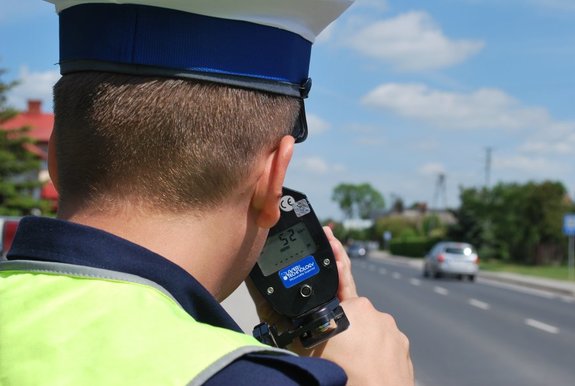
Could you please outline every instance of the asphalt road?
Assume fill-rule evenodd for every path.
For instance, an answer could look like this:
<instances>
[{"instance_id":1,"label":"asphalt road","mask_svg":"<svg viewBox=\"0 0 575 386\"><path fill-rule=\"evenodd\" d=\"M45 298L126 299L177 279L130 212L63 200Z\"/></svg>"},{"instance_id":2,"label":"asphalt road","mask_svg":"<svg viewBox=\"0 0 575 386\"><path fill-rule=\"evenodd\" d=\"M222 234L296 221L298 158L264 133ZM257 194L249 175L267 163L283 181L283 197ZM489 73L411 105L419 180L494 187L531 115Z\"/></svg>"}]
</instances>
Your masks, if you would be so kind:
<instances>
[{"instance_id":1,"label":"asphalt road","mask_svg":"<svg viewBox=\"0 0 575 386\"><path fill-rule=\"evenodd\" d=\"M359 293L370 298L377 308L394 315L399 326L410 338L412 355L418 386L472 386L476 385L529 386L553 385L558 386L575 386L575 299L544 292L524 289L481 280L475 283L453 279L422 279L420 270L403 264L377 259L354 259L352 266Z\"/></svg>"}]
</instances>

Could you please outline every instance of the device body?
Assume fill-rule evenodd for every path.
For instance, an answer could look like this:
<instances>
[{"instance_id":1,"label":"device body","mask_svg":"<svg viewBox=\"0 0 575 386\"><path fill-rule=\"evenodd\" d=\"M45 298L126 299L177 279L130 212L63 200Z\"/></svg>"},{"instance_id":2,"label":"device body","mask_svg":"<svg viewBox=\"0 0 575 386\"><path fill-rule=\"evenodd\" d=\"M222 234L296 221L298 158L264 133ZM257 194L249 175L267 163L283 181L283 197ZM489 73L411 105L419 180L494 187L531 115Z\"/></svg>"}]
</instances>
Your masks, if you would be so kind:
<instances>
[{"instance_id":1,"label":"device body","mask_svg":"<svg viewBox=\"0 0 575 386\"><path fill-rule=\"evenodd\" d=\"M278 314L285 316L292 322L292 329L284 332L278 332L275 326L259 325L254 330L254 335L266 343L282 347L290 343L295 337L299 337L305 347L310 347L346 329L349 323L336 297L338 285L338 275L335 257L322 227L309 202L304 194L284 187L280 207L281 216L279 221L270 231L265 245L258 261L249 275L260 292Z\"/></svg>"}]
</instances>

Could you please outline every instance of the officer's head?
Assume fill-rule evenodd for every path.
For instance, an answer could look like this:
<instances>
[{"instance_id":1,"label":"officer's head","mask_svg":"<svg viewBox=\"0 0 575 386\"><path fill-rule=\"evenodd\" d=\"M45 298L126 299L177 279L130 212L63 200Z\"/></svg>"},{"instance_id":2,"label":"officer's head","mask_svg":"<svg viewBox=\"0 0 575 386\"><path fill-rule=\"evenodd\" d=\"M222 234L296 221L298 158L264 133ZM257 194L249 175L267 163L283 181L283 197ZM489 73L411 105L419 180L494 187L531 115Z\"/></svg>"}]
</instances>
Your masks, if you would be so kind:
<instances>
[{"instance_id":1,"label":"officer's head","mask_svg":"<svg viewBox=\"0 0 575 386\"><path fill-rule=\"evenodd\" d=\"M61 207L81 205L105 208L120 202L136 203L150 210L179 212L191 209L199 212L212 208L243 187L253 169L255 160L278 146L283 137L293 135L302 140L305 127L302 103L309 89L308 71L311 45L316 35L350 4L348 0L314 1L259 0L135 1L125 4L121 1L89 1L51 0L56 4L60 19L60 65L63 76L55 87L55 138Z\"/></svg>"},{"instance_id":2,"label":"officer's head","mask_svg":"<svg viewBox=\"0 0 575 386\"><path fill-rule=\"evenodd\" d=\"M147 209L182 212L188 209L213 209L231 192L239 188L252 171L255 158L277 146L281 138L290 133L299 110L299 104L294 98L193 80L135 76L102 72L87 72L64 75L55 87L56 139L60 195L62 202L100 207L126 200L146 204Z\"/></svg>"}]
</instances>

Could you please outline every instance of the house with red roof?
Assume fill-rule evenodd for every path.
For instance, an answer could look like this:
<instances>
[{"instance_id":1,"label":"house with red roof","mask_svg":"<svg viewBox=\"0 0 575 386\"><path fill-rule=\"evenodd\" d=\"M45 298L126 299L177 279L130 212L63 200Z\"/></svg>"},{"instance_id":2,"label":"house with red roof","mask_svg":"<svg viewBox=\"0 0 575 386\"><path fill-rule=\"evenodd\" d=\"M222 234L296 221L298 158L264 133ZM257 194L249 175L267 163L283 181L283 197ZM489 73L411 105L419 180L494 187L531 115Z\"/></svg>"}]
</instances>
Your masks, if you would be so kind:
<instances>
[{"instance_id":1,"label":"house with red roof","mask_svg":"<svg viewBox=\"0 0 575 386\"><path fill-rule=\"evenodd\" d=\"M41 161L41 166L37 176L38 180L43 184L37 195L40 198L52 201L56 209L58 196L56 189L50 179L48 171L48 144L54 125L54 113L42 112L41 100L28 100L27 111L23 111L6 121L0 124L0 129L5 130L11 130L29 126L30 130L27 135L34 139L37 143L28 147L28 150L37 155Z\"/></svg>"}]
</instances>

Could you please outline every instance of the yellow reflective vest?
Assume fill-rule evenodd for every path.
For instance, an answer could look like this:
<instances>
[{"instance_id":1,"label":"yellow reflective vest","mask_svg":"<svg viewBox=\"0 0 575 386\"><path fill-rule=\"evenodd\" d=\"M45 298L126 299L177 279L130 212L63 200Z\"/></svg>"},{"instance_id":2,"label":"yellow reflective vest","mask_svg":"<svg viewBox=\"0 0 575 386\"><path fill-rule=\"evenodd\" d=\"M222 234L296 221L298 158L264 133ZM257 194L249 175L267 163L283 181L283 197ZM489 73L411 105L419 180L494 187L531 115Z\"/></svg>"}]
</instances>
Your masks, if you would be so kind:
<instances>
[{"instance_id":1,"label":"yellow reflective vest","mask_svg":"<svg viewBox=\"0 0 575 386\"><path fill-rule=\"evenodd\" d=\"M246 353L262 351L290 354L261 344L251 336L197 322L159 285L140 277L113 271L58 263L23 261L0 262L0 386L53 385L65 386L116 385L200 385L231 362Z\"/></svg>"}]
</instances>

